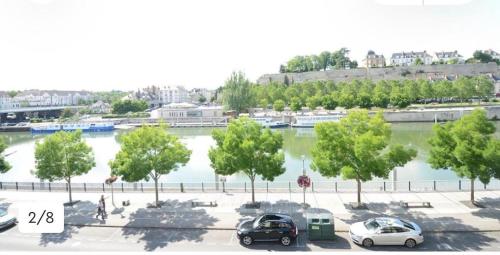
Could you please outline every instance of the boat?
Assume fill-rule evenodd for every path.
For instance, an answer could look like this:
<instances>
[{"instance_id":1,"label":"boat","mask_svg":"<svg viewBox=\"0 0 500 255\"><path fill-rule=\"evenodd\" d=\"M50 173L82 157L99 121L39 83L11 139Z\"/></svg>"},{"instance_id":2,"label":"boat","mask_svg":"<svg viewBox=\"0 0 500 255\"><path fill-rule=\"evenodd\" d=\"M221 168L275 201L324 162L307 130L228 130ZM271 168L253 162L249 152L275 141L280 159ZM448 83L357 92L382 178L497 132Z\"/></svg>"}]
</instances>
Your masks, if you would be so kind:
<instances>
[{"instance_id":1,"label":"boat","mask_svg":"<svg viewBox=\"0 0 500 255\"><path fill-rule=\"evenodd\" d=\"M74 123L70 124L58 124L36 127L32 127L30 131L34 134L49 133L53 133L59 131L73 131L80 130L83 132L102 132L113 131L115 128L113 123Z\"/></svg>"},{"instance_id":2,"label":"boat","mask_svg":"<svg viewBox=\"0 0 500 255\"><path fill-rule=\"evenodd\" d=\"M252 119L266 128L281 128L288 127L288 124L280 121L272 121L274 120L270 117L253 117Z\"/></svg>"},{"instance_id":3,"label":"boat","mask_svg":"<svg viewBox=\"0 0 500 255\"><path fill-rule=\"evenodd\" d=\"M340 121L341 118L345 116L346 115L340 114L336 114L334 115L315 115L299 116L295 116L295 122L291 124L292 127L305 128L313 128L317 123L328 122L336 122Z\"/></svg>"}]
</instances>

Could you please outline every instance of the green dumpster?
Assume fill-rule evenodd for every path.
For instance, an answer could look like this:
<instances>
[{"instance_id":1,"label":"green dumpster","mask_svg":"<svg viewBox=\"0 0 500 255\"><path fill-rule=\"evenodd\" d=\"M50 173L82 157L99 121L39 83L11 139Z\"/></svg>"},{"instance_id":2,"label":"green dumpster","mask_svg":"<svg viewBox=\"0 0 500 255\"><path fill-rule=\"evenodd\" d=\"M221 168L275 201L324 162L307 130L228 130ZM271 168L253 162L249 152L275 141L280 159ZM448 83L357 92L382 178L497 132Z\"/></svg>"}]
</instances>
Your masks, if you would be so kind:
<instances>
[{"instance_id":1,"label":"green dumpster","mask_svg":"<svg viewBox=\"0 0 500 255\"><path fill-rule=\"evenodd\" d=\"M318 213L314 214L307 214L307 225L308 239L312 241L319 240L333 240L335 237L335 233L333 215L329 213Z\"/></svg>"}]
</instances>

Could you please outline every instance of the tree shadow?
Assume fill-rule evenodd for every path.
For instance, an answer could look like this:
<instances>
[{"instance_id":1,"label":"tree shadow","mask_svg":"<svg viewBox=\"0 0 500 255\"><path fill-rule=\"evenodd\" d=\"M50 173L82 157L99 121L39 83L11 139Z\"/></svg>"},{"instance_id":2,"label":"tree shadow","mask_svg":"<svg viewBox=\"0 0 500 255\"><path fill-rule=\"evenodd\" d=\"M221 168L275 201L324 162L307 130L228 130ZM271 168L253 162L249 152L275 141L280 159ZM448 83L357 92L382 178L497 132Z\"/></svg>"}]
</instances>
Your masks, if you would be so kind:
<instances>
[{"instance_id":1,"label":"tree shadow","mask_svg":"<svg viewBox=\"0 0 500 255\"><path fill-rule=\"evenodd\" d=\"M159 248L165 247L170 243L185 241L201 242L205 233L209 232L205 229L213 225L219 220L208 214L205 209L195 209L191 208L191 201L165 200L165 205L160 208L141 208L130 214L129 221L122 229L122 235L126 238L134 236L139 236L138 242L145 242L144 249L147 251L153 251Z\"/></svg>"},{"instance_id":2,"label":"tree shadow","mask_svg":"<svg viewBox=\"0 0 500 255\"><path fill-rule=\"evenodd\" d=\"M39 244L41 246L46 246L50 244L59 244L63 243L72 238L73 234L78 233L81 227L68 225L68 224L75 223L83 225L98 223L104 224L105 221L96 219L96 212L97 204L93 203L89 201L81 201L71 206L64 206L65 222L65 226L63 232L59 233L45 233L41 234L41 238Z\"/></svg>"},{"instance_id":3,"label":"tree shadow","mask_svg":"<svg viewBox=\"0 0 500 255\"><path fill-rule=\"evenodd\" d=\"M483 198L478 200L479 203L485 206L485 207L480 209L476 211L473 211L472 214L479 217L484 218L496 219L496 220L500 221L500 198Z\"/></svg>"}]
</instances>

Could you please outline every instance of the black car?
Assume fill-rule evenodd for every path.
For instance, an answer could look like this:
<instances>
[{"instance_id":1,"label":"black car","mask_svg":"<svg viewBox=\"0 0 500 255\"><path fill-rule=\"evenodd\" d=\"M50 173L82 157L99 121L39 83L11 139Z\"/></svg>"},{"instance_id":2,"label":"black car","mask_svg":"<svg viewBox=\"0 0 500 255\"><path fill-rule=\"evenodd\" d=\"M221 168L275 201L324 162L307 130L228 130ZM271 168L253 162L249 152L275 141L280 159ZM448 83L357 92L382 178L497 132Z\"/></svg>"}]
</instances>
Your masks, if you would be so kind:
<instances>
[{"instance_id":1,"label":"black car","mask_svg":"<svg viewBox=\"0 0 500 255\"><path fill-rule=\"evenodd\" d=\"M259 216L254 219L244 221L240 223L237 229L237 236L244 245L251 245L255 241L279 241L282 245L287 246L291 244L296 238L298 234L297 228L292 219L289 215L281 214L265 214Z\"/></svg>"}]
</instances>

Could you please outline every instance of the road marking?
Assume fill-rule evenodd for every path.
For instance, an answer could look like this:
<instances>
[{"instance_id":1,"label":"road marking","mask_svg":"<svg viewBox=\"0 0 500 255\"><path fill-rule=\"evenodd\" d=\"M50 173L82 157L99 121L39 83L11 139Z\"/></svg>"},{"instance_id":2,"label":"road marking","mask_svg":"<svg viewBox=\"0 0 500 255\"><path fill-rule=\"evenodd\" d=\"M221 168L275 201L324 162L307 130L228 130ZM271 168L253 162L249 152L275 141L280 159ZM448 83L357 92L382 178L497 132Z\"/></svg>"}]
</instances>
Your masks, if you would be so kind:
<instances>
[{"instance_id":1,"label":"road marking","mask_svg":"<svg viewBox=\"0 0 500 255\"><path fill-rule=\"evenodd\" d=\"M230 241L229 240L228 244L233 244L234 240L235 240L236 232L233 231L232 236L231 234Z\"/></svg>"},{"instance_id":2,"label":"road marking","mask_svg":"<svg viewBox=\"0 0 500 255\"><path fill-rule=\"evenodd\" d=\"M71 245L71 247L75 247L80 245L82 243L79 241L76 242Z\"/></svg>"},{"instance_id":3,"label":"road marking","mask_svg":"<svg viewBox=\"0 0 500 255\"><path fill-rule=\"evenodd\" d=\"M438 244L438 247L441 249L445 248L443 249L449 250L453 250L453 248L448 243L444 243L444 242L440 244Z\"/></svg>"}]
</instances>

